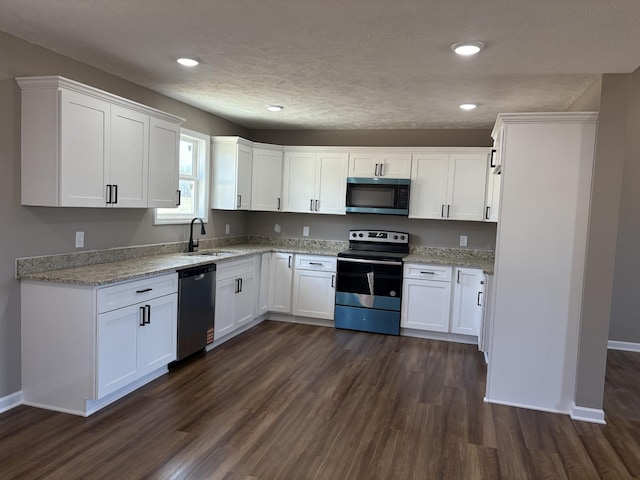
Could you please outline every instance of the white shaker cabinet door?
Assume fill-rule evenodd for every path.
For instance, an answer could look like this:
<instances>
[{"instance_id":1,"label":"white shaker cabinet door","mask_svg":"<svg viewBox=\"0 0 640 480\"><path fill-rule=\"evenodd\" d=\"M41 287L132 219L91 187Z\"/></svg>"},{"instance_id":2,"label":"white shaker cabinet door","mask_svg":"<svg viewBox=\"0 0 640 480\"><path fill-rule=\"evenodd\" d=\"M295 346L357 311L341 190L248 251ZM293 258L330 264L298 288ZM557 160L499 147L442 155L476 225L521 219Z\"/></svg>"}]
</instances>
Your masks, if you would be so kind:
<instances>
[{"instance_id":1,"label":"white shaker cabinet door","mask_svg":"<svg viewBox=\"0 0 640 480\"><path fill-rule=\"evenodd\" d=\"M97 350L97 381L98 399L134 381L138 376L137 349L138 335L143 313L140 305L133 305L98 315Z\"/></svg>"},{"instance_id":2,"label":"white shaker cabinet door","mask_svg":"<svg viewBox=\"0 0 640 480\"><path fill-rule=\"evenodd\" d=\"M320 153L317 157L316 178L317 192L315 198L314 211L318 213L344 215L346 212L346 182L348 166L348 153Z\"/></svg>"},{"instance_id":3,"label":"white shaker cabinet door","mask_svg":"<svg viewBox=\"0 0 640 480\"><path fill-rule=\"evenodd\" d=\"M456 268L454 272L454 281L453 306L451 326L451 332L454 333L475 336L479 335L482 321L483 307L482 305L484 288L483 281L483 274L482 270L467 268Z\"/></svg>"},{"instance_id":4,"label":"white shaker cabinet door","mask_svg":"<svg viewBox=\"0 0 640 480\"><path fill-rule=\"evenodd\" d=\"M446 218L447 198L447 189L449 174L449 155L444 153L414 155L412 162L412 167L410 201L409 217L416 218L441 219Z\"/></svg>"},{"instance_id":5,"label":"white shaker cabinet door","mask_svg":"<svg viewBox=\"0 0 640 480\"><path fill-rule=\"evenodd\" d=\"M282 151L272 150L254 147L253 152L251 200L251 210L264 211L280 211L282 208L282 181L283 159Z\"/></svg>"},{"instance_id":6,"label":"white shaker cabinet door","mask_svg":"<svg viewBox=\"0 0 640 480\"><path fill-rule=\"evenodd\" d=\"M487 163L487 157L486 153L474 154L461 154L450 154L449 170L448 207L447 218L456 220L477 221L482 221L484 216Z\"/></svg>"},{"instance_id":7,"label":"white shaker cabinet door","mask_svg":"<svg viewBox=\"0 0 640 480\"><path fill-rule=\"evenodd\" d=\"M273 252L271 260L271 267L269 285L270 285L269 298L269 311L281 313L291 313L292 279L293 281L293 254L289 253Z\"/></svg>"},{"instance_id":8,"label":"white shaker cabinet door","mask_svg":"<svg viewBox=\"0 0 640 480\"><path fill-rule=\"evenodd\" d=\"M449 332L451 293L451 282L411 279L405 279L403 285L403 301L401 317L401 327L408 328L441 332Z\"/></svg>"},{"instance_id":9,"label":"white shaker cabinet door","mask_svg":"<svg viewBox=\"0 0 640 480\"><path fill-rule=\"evenodd\" d=\"M97 98L62 89L61 94L60 148L60 171L58 172L60 185L60 206L106 207L107 198L106 191L109 178L110 143L109 139L110 125L110 104Z\"/></svg>"},{"instance_id":10,"label":"white shaker cabinet door","mask_svg":"<svg viewBox=\"0 0 640 480\"><path fill-rule=\"evenodd\" d=\"M216 281L216 294L214 324L214 338L217 339L231 332L235 329L235 298L237 287L237 278L227 278L225 279Z\"/></svg>"},{"instance_id":11,"label":"white shaker cabinet door","mask_svg":"<svg viewBox=\"0 0 640 480\"><path fill-rule=\"evenodd\" d=\"M283 190L283 210L289 212L310 213L314 211L316 167L315 153L299 152L286 152L284 159Z\"/></svg>"},{"instance_id":12,"label":"white shaker cabinet door","mask_svg":"<svg viewBox=\"0 0 640 480\"><path fill-rule=\"evenodd\" d=\"M149 170L148 207L170 208L178 206L179 200L179 159L180 137L180 125L152 117L150 121L149 152Z\"/></svg>"},{"instance_id":13,"label":"white shaker cabinet door","mask_svg":"<svg viewBox=\"0 0 640 480\"><path fill-rule=\"evenodd\" d=\"M308 270L298 270L295 274L293 293L293 315L331 320L334 320L335 296L335 274L331 272Z\"/></svg>"},{"instance_id":14,"label":"white shaker cabinet door","mask_svg":"<svg viewBox=\"0 0 640 480\"><path fill-rule=\"evenodd\" d=\"M177 337L177 324L176 320L177 310L177 293L147 301L147 323L139 329L138 339L139 363L139 372L141 376L151 372L167 364L176 359Z\"/></svg>"},{"instance_id":15,"label":"white shaker cabinet door","mask_svg":"<svg viewBox=\"0 0 640 480\"><path fill-rule=\"evenodd\" d=\"M147 208L148 181L149 115L115 105L111 108L110 166L109 184L115 185L113 207Z\"/></svg>"}]
</instances>

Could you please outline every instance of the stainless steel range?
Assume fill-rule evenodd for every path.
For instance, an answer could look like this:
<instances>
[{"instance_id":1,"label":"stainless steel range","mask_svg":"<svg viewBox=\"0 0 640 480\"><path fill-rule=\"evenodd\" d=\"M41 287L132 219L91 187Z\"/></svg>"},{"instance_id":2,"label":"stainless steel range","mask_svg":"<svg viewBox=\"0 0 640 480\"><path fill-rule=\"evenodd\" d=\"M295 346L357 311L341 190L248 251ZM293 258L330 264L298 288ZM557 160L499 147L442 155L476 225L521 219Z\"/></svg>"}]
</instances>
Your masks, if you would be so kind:
<instances>
[{"instance_id":1,"label":"stainless steel range","mask_svg":"<svg viewBox=\"0 0 640 480\"><path fill-rule=\"evenodd\" d=\"M373 230L351 230L349 236L349 250L338 253L336 290L335 327L338 328L396 335L400 334L400 319L402 292L402 258L409 252L409 234L404 232Z\"/></svg>"}]
</instances>

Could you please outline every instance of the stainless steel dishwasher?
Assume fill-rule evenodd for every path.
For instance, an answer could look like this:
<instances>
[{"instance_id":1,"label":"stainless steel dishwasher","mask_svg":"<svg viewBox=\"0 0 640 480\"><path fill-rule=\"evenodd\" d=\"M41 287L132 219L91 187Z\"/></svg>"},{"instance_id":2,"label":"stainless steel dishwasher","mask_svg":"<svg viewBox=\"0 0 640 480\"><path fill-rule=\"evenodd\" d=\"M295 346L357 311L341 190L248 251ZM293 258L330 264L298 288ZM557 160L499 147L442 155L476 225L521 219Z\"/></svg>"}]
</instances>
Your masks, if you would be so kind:
<instances>
[{"instance_id":1,"label":"stainless steel dishwasher","mask_svg":"<svg viewBox=\"0 0 640 480\"><path fill-rule=\"evenodd\" d=\"M179 271L177 351L177 360L181 360L190 355L205 348L208 343L212 343L213 337L215 301L215 274L216 268L215 264L209 264Z\"/></svg>"}]
</instances>

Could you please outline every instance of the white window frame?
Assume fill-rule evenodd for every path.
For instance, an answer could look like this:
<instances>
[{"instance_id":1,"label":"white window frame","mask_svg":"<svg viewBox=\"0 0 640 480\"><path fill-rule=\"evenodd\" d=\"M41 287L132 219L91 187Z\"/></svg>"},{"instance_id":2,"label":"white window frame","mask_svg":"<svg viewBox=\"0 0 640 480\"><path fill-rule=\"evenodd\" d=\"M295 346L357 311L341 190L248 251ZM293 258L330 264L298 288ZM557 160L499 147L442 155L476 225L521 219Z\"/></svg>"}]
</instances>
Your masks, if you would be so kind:
<instances>
[{"instance_id":1,"label":"white window frame","mask_svg":"<svg viewBox=\"0 0 640 480\"><path fill-rule=\"evenodd\" d=\"M197 141L198 145L197 154L198 152L196 179L197 185L195 203L195 214L186 214L178 212L178 209L166 208L155 208L154 217L154 225L175 224L189 224L194 217L200 217L207 224L210 209L209 194L210 145L211 141L209 135L183 128L180 136L181 140ZM181 178L186 176L180 175Z\"/></svg>"}]
</instances>

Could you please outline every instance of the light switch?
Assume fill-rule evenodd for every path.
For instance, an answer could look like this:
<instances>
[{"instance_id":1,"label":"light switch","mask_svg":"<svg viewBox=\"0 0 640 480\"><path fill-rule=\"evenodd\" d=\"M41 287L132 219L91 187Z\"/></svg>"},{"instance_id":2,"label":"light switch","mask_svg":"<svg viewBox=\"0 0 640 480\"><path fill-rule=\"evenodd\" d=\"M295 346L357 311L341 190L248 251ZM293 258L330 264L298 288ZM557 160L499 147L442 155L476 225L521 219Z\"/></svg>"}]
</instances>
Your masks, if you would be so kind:
<instances>
[{"instance_id":1,"label":"light switch","mask_svg":"<svg viewBox=\"0 0 640 480\"><path fill-rule=\"evenodd\" d=\"M303 235L304 237L308 237L309 235L309 228L308 226L304 226L303 229Z\"/></svg>"},{"instance_id":2,"label":"light switch","mask_svg":"<svg viewBox=\"0 0 640 480\"><path fill-rule=\"evenodd\" d=\"M460 246L467 246L467 236L465 235L460 235Z\"/></svg>"},{"instance_id":3,"label":"light switch","mask_svg":"<svg viewBox=\"0 0 640 480\"><path fill-rule=\"evenodd\" d=\"M225 224L225 234L227 234L227 236L230 232L230 224Z\"/></svg>"},{"instance_id":4,"label":"light switch","mask_svg":"<svg viewBox=\"0 0 640 480\"><path fill-rule=\"evenodd\" d=\"M83 248L84 246L84 232L80 231L78 231L77 233L76 231L75 242L75 247L78 248Z\"/></svg>"}]
</instances>

